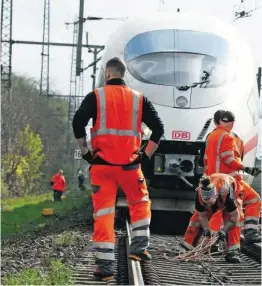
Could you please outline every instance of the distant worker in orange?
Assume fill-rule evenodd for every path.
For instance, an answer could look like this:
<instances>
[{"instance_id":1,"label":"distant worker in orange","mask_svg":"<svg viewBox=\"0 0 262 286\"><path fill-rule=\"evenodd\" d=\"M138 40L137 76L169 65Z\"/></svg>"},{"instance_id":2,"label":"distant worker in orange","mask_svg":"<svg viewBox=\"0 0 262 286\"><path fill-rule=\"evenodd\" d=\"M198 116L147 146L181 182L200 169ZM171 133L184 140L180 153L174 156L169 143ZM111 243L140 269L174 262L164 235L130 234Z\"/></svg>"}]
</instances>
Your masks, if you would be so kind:
<instances>
[{"instance_id":1,"label":"distant worker in orange","mask_svg":"<svg viewBox=\"0 0 262 286\"><path fill-rule=\"evenodd\" d=\"M227 253L224 259L228 262L235 263L241 262L239 255L240 246L241 222L243 215L241 208L241 202L238 197L240 204L237 203L236 197L241 188L241 184L230 175L216 173L210 176L203 177L200 181L195 200L195 211L193 216L191 217L189 225L184 236L184 241L188 244L195 247L198 243L200 236L211 237L211 232L209 228L209 221L213 215L220 211L222 212L224 224L223 228L219 230L219 240L223 240L227 239Z\"/></svg>"},{"instance_id":2,"label":"distant worker in orange","mask_svg":"<svg viewBox=\"0 0 262 286\"><path fill-rule=\"evenodd\" d=\"M93 91L86 96L73 119L73 129L84 158L91 164L90 173L92 188L92 195L94 210L94 229L93 240L97 251L95 255L97 268L93 275L103 281L112 280L114 265L114 248L115 240L114 227L115 205L117 189L119 185L126 194L131 219L132 235L129 258L136 260L150 260L151 256L147 250L149 243L149 228L151 216L149 196L145 179L141 170L141 163L150 159L153 154L158 147L159 141L164 132L164 127L155 109L149 100L140 93L128 87L123 79L126 71L125 64L118 58L113 58L107 62L105 70L106 85ZM152 131L150 139L144 152L140 153L143 121ZM94 126L91 130L91 141L92 153L87 147L85 127L92 117Z\"/></svg>"},{"instance_id":3,"label":"distant worker in orange","mask_svg":"<svg viewBox=\"0 0 262 286\"><path fill-rule=\"evenodd\" d=\"M64 192L66 188L66 182L65 178L63 174L63 170L60 170L58 173L53 176L50 183L52 186L52 187L54 194L53 193L54 197L53 200L56 201L61 201L61 197Z\"/></svg>"},{"instance_id":4,"label":"distant worker in orange","mask_svg":"<svg viewBox=\"0 0 262 286\"><path fill-rule=\"evenodd\" d=\"M242 161L243 155L244 153L243 142L232 130L234 124L235 118L234 114L232 112L219 110L214 115L214 121L216 125L216 129L210 133L207 139L204 160L204 173L208 175L215 173L223 173L231 175L242 184L242 192L238 194L243 200L243 205L245 208L244 231L243 233L247 243L261 242L261 237L258 233L258 227L261 202L259 194L245 182L240 171L244 171L247 173L254 175L254 171L257 172L256 168L251 168L243 166ZM215 231L218 231L221 225L222 221L221 213L217 213L215 217L210 222L210 228Z\"/></svg>"}]
</instances>

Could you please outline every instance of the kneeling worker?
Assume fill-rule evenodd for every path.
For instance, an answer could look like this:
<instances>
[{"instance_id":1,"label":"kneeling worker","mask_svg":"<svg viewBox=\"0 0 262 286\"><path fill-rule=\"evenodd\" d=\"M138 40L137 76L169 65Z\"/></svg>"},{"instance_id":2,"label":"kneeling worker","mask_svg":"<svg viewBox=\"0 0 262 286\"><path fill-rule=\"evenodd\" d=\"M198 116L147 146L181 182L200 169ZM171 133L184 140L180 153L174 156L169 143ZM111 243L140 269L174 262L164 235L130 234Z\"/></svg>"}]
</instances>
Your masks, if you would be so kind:
<instances>
[{"instance_id":1,"label":"kneeling worker","mask_svg":"<svg viewBox=\"0 0 262 286\"><path fill-rule=\"evenodd\" d=\"M184 237L185 242L195 247L202 233L204 237L211 237L211 233L209 229L209 220L215 213L221 210L223 215L224 227L218 232L219 236L219 240L223 240L227 238L227 244L228 248L225 258L227 262L236 263L240 262L239 254L240 244L240 235L241 231L240 224L240 218L243 219L243 214L237 203L235 194L241 186L233 177L225 174L216 173L212 175L202 178L196 194L195 205L196 210L190 220L190 222Z\"/></svg>"}]
</instances>

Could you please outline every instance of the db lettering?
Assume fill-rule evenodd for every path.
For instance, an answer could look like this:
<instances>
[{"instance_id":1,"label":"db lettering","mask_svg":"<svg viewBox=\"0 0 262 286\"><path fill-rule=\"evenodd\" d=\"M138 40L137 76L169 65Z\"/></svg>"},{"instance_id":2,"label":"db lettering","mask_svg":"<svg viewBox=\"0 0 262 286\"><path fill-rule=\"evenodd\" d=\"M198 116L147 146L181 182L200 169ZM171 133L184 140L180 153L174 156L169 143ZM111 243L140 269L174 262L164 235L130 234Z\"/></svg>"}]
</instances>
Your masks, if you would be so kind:
<instances>
[{"instance_id":1,"label":"db lettering","mask_svg":"<svg viewBox=\"0 0 262 286\"><path fill-rule=\"evenodd\" d=\"M179 140L190 140L190 132L182 131L173 131L172 134L172 139Z\"/></svg>"}]
</instances>

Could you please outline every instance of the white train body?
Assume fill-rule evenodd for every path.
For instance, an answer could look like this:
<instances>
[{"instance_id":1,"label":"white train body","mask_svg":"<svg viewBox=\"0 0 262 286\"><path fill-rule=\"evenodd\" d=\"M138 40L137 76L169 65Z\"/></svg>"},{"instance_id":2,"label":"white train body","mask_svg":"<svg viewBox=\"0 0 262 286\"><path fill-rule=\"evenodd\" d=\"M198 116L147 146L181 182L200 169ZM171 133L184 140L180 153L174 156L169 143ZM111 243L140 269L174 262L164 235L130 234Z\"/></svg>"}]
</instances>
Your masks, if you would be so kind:
<instances>
[{"instance_id":1,"label":"white train body","mask_svg":"<svg viewBox=\"0 0 262 286\"><path fill-rule=\"evenodd\" d=\"M244 141L247 147L243 162L247 166L254 166L256 153L256 146L259 130L259 99L256 78L256 73L251 52L248 46L232 26L214 17L200 14L156 13L157 14L127 20L113 34L106 45L101 64L100 74L97 86L104 86L104 70L106 62L113 57L119 57L127 64L127 70L125 80L130 87L142 92L154 105L165 126L165 133L155 156L152 160L151 166L146 166L145 175L151 188L151 195L157 197L160 193L163 198L181 200L192 199L193 190L182 180L181 176L194 185L196 184L203 172L202 155L207 134L214 129L213 118L214 112L219 109L231 110L237 116L234 129ZM198 83L206 79L206 83L191 87L193 83ZM181 86L187 86L186 90L181 90ZM205 72L209 72L209 76L205 78ZM176 207L177 210L183 210L183 207Z\"/></svg>"}]
</instances>

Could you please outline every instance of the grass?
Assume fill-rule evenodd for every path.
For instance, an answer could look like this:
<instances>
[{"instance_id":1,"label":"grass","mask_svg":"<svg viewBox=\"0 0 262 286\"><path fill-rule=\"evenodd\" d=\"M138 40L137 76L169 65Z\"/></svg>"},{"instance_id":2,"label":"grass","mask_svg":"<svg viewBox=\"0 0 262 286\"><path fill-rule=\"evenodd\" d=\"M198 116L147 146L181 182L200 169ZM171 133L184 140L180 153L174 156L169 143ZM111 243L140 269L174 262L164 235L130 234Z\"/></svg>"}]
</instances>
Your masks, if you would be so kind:
<instances>
[{"instance_id":1,"label":"grass","mask_svg":"<svg viewBox=\"0 0 262 286\"><path fill-rule=\"evenodd\" d=\"M57 215L58 214L66 214L78 209L82 208L86 203L90 192L85 192L79 192L73 193L67 192L65 200L61 202L52 202L52 193L36 196L32 196L23 198L11 199L2 200L1 225L1 236L2 238L22 232L26 232L31 231L34 229L41 229L51 222L55 220L56 216L46 217L42 216L41 212L43 208L54 208Z\"/></svg>"},{"instance_id":2,"label":"grass","mask_svg":"<svg viewBox=\"0 0 262 286\"><path fill-rule=\"evenodd\" d=\"M69 232L68 232L61 234L57 236L55 240L55 244L61 246L69 246L73 240L73 234Z\"/></svg>"},{"instance_id":3,"label":"grass","mask_svg":"<svg viewBox=\"0 0 262 286\"><path fill-rule=\"evenodd\" d=\"M72 270L68 267L63 264L60 260L52 260L50 264L46 271L42 271L37 268L28 268L16 273L7 276L3 279L4 285L73 285L73 280L71 279L72 275Z\"/></svg>"}]
</instances>

